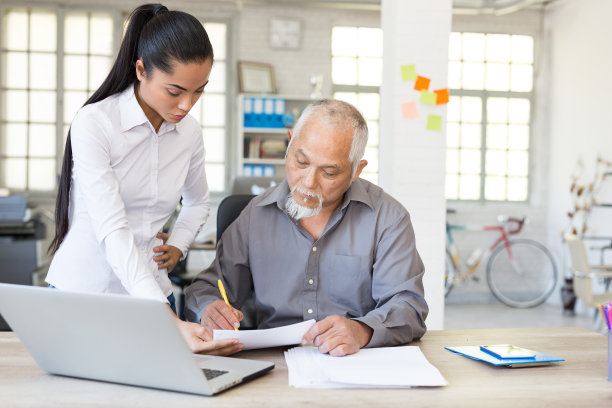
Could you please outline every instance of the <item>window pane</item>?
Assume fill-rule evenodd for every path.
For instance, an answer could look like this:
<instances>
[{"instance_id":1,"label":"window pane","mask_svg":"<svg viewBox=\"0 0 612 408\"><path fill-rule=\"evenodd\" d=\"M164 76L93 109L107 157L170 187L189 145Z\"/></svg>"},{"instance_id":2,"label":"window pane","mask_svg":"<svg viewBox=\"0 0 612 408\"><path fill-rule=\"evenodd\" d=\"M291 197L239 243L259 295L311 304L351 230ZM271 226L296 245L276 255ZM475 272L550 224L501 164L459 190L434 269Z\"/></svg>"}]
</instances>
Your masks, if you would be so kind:
<instances>
[{"instance_id":1,"label":"window pane","mask_svg":"<svg viewBox=\"0 0 612 408\"><path fill-rule=\"evenodd\" d=\"M72 91L68 91L64 93L64 123L70 123L76 114L79 108L84 104L87 99L87 93L83 91L77 92Z\"/></svg>"},{"instance_id":2,"label":"window pane","mask_svg":"<svg viewBox=\"0 0 612 408\"><path fill-rule=\"evenodd\" d=\"M508 195L507 199L511 201L525 201L527 198L528 187L526 178L513 178L508 178Z\"/></svg>"},{"instance_id":3,"label":"window pane","mask_svg":"<svg viewBox=\"0 0 612 408\"><path fill-rule=\"evenodd\" d=\"M454 89L458 89L462 88L461 78L462 76L462 64L459 62L449 61L448 80L448 84L449 88Z\"/></svg>"},{"instance_id":4,"label":"window pane","mask_svg":"<svg viewBox=\"0 0 612 408\"><path fill-rule=\"evenodd\" d=\"M10 158L3 160L4 164L4 184L7 188L12 189L16 189L21 190L26 188L26 178L27 172L26 163L26 159L13 159Z\"/></svg>"},{"instance_id":5,"label":"window pane","mask_svg":"<svg viewBox=\"0 0 612 408\"><path fill-rule=\"evenodd\" d=\"M514 123L518 123L527 124L530 122L530 100L526 99L513 98L509 100L509 110L510 122Z\"/></svg>"},{"instance_id":6,"label":"window pane","mask_svg":"<svg viewBox=\"0 0 612 408\"><path fill-rule=\"evenodd\" d=\"M449 98L449 102L447 106L447 121L450 122L458 122L460 119L460 110L461 98L452 96Z\"/></svg>"},{"instance_id":7,"label":"window pane","mask_svg":"<svg viewBox=\"0 0 612 408\"><path fill-rule=\"evenodd\" d=\"M485 198L488 200L506 200L506 181L504 177L486 177L485 182Z\"/></svg>"},{"instance_id":8,"label":"window pane","mask_svg":"<svg viewBox=\"0 0 612 408\"><path fill-rule=\"evenodd\" d=\"M84 13L71 13L66 16L64 26L65 24L64 33L64 45L66 53L79 53L83 54L87 53L88 35L89 33L87 15Z\"/></svg>"},{"instance_id":9,"label":"window pane","mask_svg":"<svg viewBox=\"0 0 612 408\"><path fill-rule=\"evenodd\" d=\"M480 177L471 175L461 175L459 178L459 199L470 200L477 200L480 196Z\"/></svg>"},{"instance_id":10,"label":"window pane","mask_svg":"<svg viewBox=\"0 0 612 408\"><path fill-rule=\"evenodd\" d=\"M88 65L87 63L88 59L84 56L64 56L64 83L65 89L78 90L87 89L87 71Z\"/></svg>"},{"instance_id":11,"label":"window pane","mask_svg":"<svg viewBox=\"0 0 612 408\"><path fill-rule=\"evenodd\" d=\"M377 121L367 121L369 133L368 141L367 145L370 146L378 146L379 144L379 125Z\"/></svg>"},{"instance_id":12,"label":"window pane","mask_svg":"<svg viewBox=\"0 0 612 408\"><path fill-rule=\"evenodd\" d=\"M225 162L225 130L222 128L204 128L203 131L204 144L206 151L206 162Z\"/></svg>"},{"instance_id":13,"label":"window pane","mask_svg":"<svg viewBox=\"0 0 612 408\"><path fill-rule=\"evenodd\" d=\"M103 57L91 56L90 58L89 71L89 80L88 89L93 90L97 89L102 83L107 76L110 71L112 61L110 57Z\"/></svg>"},{"instance_id":14,"label":"window pane","mask_svg":"<svg viewBox=\"0 0 612 408\"><path fill-rule=\"evenodd\" d=\"M28 102L27 91L14 91L8 90L3 92L4 96L3 104L6 115L5 118L8 121L26 121L27 119L28 107L27 100Z\"/></svg>"},{"instance_id":15,"label":"window pane","mask_svg":"<svg viewBox=\"0 0 612 408\"><path fill-rule=\"evenodd\" d=\"M55 54L40 54L32 53L30 56L30 69L29 82L30 88L37 89L56 89L56 58Z\"/></svg>"},{"instance_id":16,"label":"window pane","mask_svg":"<svg viewBox=\"0 0 612 408\"><path fill-rule=\"evenodd\" d=\"M526 176L528 173L528 156L527 152L523 151L510 151L508 154L508 174L512 176Z\"/></svg>"},{"instance_id":17,"label":"window pane","mask_svg":"<svg viewBox=\"0 0 612 408\"><path fill-rule=\"evenodd\" d=\"M462 173L479 174L481 170L480 166L481 158L480 154L480 150L468 149L463 149L460 153L460 172Z\"/></svg>"},{"instance_id":18,"label":"window pane","mask_svg":"<svg viewBox=\"0 0 612 408\"><path fill-rule=\"evenodd\" d=\"M334 94L334 98L347 102L353 105L353 106L357 106L357 94L353 92L335 92Z\"/></svg>"},{"instance_id":19,"label":"window pane","mask_svg":"<svg viewBox=\"0 0 612 408\"><path fill-rule=\"evenodd\" d=\"M4 32L2 38L7 49L12 50L27 50L28 46L28 16L26 10L15 9L13 10L7 10L4 19Z\"/></svg>"},{"instance_id":20,"label":"window pane","mask_svg":"<svg viewBox=\"0 0 612 408\"><path fill-rule=\"evenodd\" d=\"M491 63L486 63L486 89L488 90L507 91L509 88L509 84L510 80L509 75L509 67L507 64Z\"/></svg>"},{"instance_id":21,"label":"window pane","mask_svg":"<svg viewBox=\"0 0 612 408\"><path fill-rule=\"evenodd\" d=\"M487 121L490 123L508 123L508 98L487 98Z\"/></svg>"},{"instance_id":22,"label":"window pane","mask_svg":"<svg viewBox=\"0 0 612 408\"><path fill-rule=\"evenodd\" d=\"M211 73L208 84L206 86L204 92L224 92L226 88L226 63L223 61L215 61Z\"/></svg>"},{"instance_id":23,"label":"window pane","mask_svg":"<svg viewBox=\"0 0 612 408\"><path fill-rule=\"evenodd\" d=\"M488 150L486 153L486 175L498 175L502 176L506 174L506 152L501 150Z\"/></svg>"},{"instance_id":24,"label":"window pane","mask_svg":"<svg viewBox=\"0 0 612 408\"><path fill-rule=\"evenodd\" d=\"M484 61L485 42L485 38L484 34L478 33L464 33L462 37L462 47L462 55L464 60L471 61Z\"/></svg>"},{"instance_id":25,"label":"window pane","mask_svg":"<svg viewBox=\"0 0 612 408\"><path fill-rule=\"evenodd\" d=\"M6 62L5 69L5 86L11 88L27 88L28 84L27 80L28 66L28 59L26 53L18 52L9 52L5 54Z\"/></svg>"},{"instance_id":26,"label":"window pane","mask_svg":"<svg viewBox=\"0 0 612 408\"><path fill-rule=\"evenodd\" d=\"M111 16L107 14L92 14L90 24L90 47L89 52L93 54L108 55L112 55L113 51L112 49L113 31L113 22Z\"/></svg>"},{"instance_id":27,"label":"window pane","mask_svg":"<svg viewBox=\"0 0 612 408\"><path fill-rule=\"evenodd\" d=\"M364 57L362 56L371 57L382 57L382 30L379 28L365 28L361 27L363 28L359 28L358 39L358 55Z\"/></svg>"},{"instance_id":28,"label":"window pane","mask_svg":"<svg viewBox=\"0 0 612 408\"><path fill-rule=\"evenodd\" d=\"M469 122L476 123L481 122L482 118L482 100L477 97L464 97L460 100L462 101L461 112L461 120L464 122Z\"/></svg>"},{"instance_id":29,"label":"window pane","mask_svg":"<svg viewBox=\"0 0 612 408\"><path fill-rule=\"evenodd\" d=\"M370 182L374 184L378 184L378 174L376 173L370 173L366 171L369 166L366 166L366 167L362 173L361 172L360 178L361 178Z\"/></svg>"},{"instance_id":30,"label":"window pane","mask_svg":"<svg viewBox=\"0 0 612 408\"><path fill-rule=\"evenodd\" d=\"M461 60L461 34L456 32L451 32L449 39L449 60Z\"/></svg>"},{"instance_id":31,"label":"window pane","mask_svg":"<svg viewBox=\"0 0 612 408\"><path fill-rule=\"evenodd\" d=\"M533 38L529 36L513 35L511 40L512 42L512 54L511 59L513 63L522 63L533 64L534 46Z\"/></svg>"},{"instance_id":32,"label":"window pane","mask_svg":"<svg viewBox=\"0 0 612 408\"><path fill-rule=\"evenodd\" d=\"M480 90L484 88L484 63L471 63L465 62L462 67L462 89L469 89Z\"/></svg>"},{"instance_id":33,"label":"window pane","mask_svg":"<svg viewBox=\"0 0 612 408\"><path fill-rule=\"evenodd\" d=\"M447 129L446 127L447 137L446 146L450 148L451 147L459 147L459 131L460 127L459 124L455 123L447 123Z\"/></svg>"},{"instance_id":34,"label":"window pane","mask_svg":"<svg viewBox=\"0 0 612 408\"><path fill-rule=\"evenodd\" d=\"M56 92L40 91L36 92L34 91L30 93L29 109L31 121L42 122L55 122L56 118Z\"/></svg>"},{"instance_id":35,"label":"window pane","mask_svg":"<svg viewBox=\"0 0 612 408\"><path fill-rule=\"evenodd\" d=\"M357 62L356 58L332 58L332 79L335 84L339 84L354 85L357 83Z\"/></svg>"},{"instance_id":36,"label":"window pane","mask_svg":"<svg viewBox=\"0 0 612 408\"><path fill-rule=\"evenodd\" d=\"M382 58L360 58L358 61L359 85L368 86L380 86L382 81Z\"/></svg>"},{"instance_id":37,"label":"window pane","mask_svg":"<svg viewBox=\"0 0 612 408\"><path fill-rule=\"evenodd\" d=\"M488 148L493 149L507 149L507 141L508 127L505 125L487 125L487 139L486 143Z\"/></svg>"},{"instance_id":38,"label":"window pane","mask_svg":"<svg viewBox=\"0 0 612 408\"><path fill-rule=\"evenodd\" d=\"M51 190L54 188L56 176L55 173L55 159L29 159L28 186L29 188L35 190Z\"/></svg>"},{"instance_id":39,"label":"window pane","mask_svg":"<svg viewBox=\"0 0 612 408\"><path fill-rule=\"evenodd\" d=\"M202 101L202 124L209 126L225 126L225 95L204 94L201 99Z\"/></svg>"},{"instance_id":40,"label":"window pane","mask_svg":"<svg viewBox=\"0 0 612 408\"><path fill-rule=\"evenodd\" d=\"M510 62L510 36L503 34L495 35L497 34L489 34L486 38L486 58L488 61L505 62Z\"/></svg>"},{"instance_id":41,"label":"window pane","mask_svg":"<svg viewBox=\"0 0 612 408\"><path fill-rule=\"evenodd\" d=\"M332 56L356 56L357 54L358 36L357 27L333 27L332 32Z\"/></svg>"},{"instance_id":42,"label":"window pane","mask_svg":"<svg viewBox=\"0 0 612 408\"><path fill-rule=\"evenodd\" d=\"M213 47L215 60L226 60L226 30L227 32L226 24L218 23L205 23L204 26Z\"/></svg>"},{"instance_id":43,"label":"window pane","mask_svg":"<svg viewBox=\"0 0 612 408\"><path fill-rule=\"evenodd\" d=\"M207 163L205 166L206 175L209 188L212 191L224 191L225 187L225 164L213 164Z\"/></svg>"},{"instance_id":44,"label":"window pane","mask_svg":"<svg viewBox=\"0 0 612 408\"><path fill-rule=\"evenodd\" d=\"M527 150L529 147L529 126L525 125L509 125L509 131L508 146L510 149L521 150Z\"/></svg>"},{"instance_id":45,"label":"window pane","mask_svg":"<svg viewBox=\"0 0 612 408\"><path fill-rule=\"evenodd\" d=\"M465 148L481 148L481 124L463 124L461 127L461 146Z\"/></svg>"},{"instance_id":46,"label":"window pane","mask_svg":"<svg viewBox=\"0 0 612 408\"><path fill-rule=\"evenodd\" d=\"M457 173L459 170L459 151L455 149L447 149L446 156L446 172L449 173Z\"/></svg>"},{"instance_id":47,"label":"window pane","mask_svg":"<svg viewBox=\"0 0 612 408\"><path fill-rule=\"evenodd\" d=\"M365 119L379 119L380 99L379 94L369 93L360 93L358 97L358 101L355 105L360 112L361 112Z\"/></svg>"},{"instance_id":48,"label":"window pane","mask_svg":"<svg viewBox=\"0 0 612 408\"><path fill-rule=\"evenodd\" d=\"M517 92L531 92L533 85L533 69L531 65L511 65L511 90Z\"/></svg>"},{"instance_id":49,"label":"window pane","mask_svg":"<svg viewBox=\"0 0 612 408\"><path fill-rule=\"evenodd\" d=\"M368 163L367 168L369 172L373 172L377 173L379 169L379 165L378 148L376 147L367 147L365 151L364 158L364 159L368 161Z\"/></svg>"},{"instance_id":50,"label":"window pane","mask_svg":"<svg viewBox=\"0 0 612 408\"><path fill-rule=\"evenodd\" d=\"M29 138L30 136L29 151L29 155L36 157L49 157L54 158L56 153L55 136L55 125L32 124L30 127Z\"/></svg>"},{"instance_id":51,"label":"window pane","mask_svg":"<svg viewBox=\"0 0 612 408\"><path fill-rule=\"evenodd\" d=\"M4 147L2 150L6 156L26 156L27 150L27 128L25 124L6 124L4 127Z\"/></svg>"},{"instance_id":52,"label":"window pane","mask_svg":"<svg viewBox=\"0 0 612 408\"><path fill-rule=\"evenodd\" d=\"M445 184L445 198L448 199L457 199L458 197L458 176L454 175L450 175L448 174L446 175Z\"/></svg>"},{"instance_id":53,"label":"window pane","mask_svg":"<svg viewBox=\"0 0 612 408\"><path fill-rule=\"evenodd\" d=\"M56 15L52 12L33 12L30 16L30 49L33 51L46 51L55 52L57 48L56 44L57 28Z\"/></svg>"}]
</instances>

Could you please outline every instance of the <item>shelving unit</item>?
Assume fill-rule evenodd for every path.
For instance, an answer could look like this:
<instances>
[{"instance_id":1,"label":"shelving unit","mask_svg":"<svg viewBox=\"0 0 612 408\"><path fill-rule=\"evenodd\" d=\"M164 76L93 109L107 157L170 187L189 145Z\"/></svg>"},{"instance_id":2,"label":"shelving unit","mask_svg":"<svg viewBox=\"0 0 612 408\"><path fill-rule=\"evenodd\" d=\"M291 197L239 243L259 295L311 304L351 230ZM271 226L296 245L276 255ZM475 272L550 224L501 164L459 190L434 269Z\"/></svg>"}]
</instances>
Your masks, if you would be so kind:
<instances>
[{"instance_id":1,"label":"shelving unit","mask_svg":"<svg viewBox=\"0 0 612 408\"><path fill-rule=\"evenodd\" d=\"M302 111L312 100L307 97L301 97L282 95L266 95L240 94L238 100L237 151L237 164L236 175L258 176L285 177L285 163L284 156L288 140L288 130L293 127Z\"/></svg>"}]
</instances>

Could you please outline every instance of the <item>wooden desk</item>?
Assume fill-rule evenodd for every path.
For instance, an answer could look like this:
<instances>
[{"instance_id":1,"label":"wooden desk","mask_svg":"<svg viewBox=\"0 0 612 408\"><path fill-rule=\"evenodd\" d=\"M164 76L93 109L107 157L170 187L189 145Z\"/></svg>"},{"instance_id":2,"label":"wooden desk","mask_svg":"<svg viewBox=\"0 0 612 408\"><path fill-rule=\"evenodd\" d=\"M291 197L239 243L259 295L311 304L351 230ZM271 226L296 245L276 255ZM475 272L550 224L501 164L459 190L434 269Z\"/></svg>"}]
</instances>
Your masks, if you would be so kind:
<instances>
[{"instance_id":1,"label":"wooden desk","mask_svg":"<svg viewBox=\"0 0 612 408\"><path fill-rule=\"evenodd\" d=\"M427 358L440 370L449 383L447 387L397 390L387 389L334 390L330 389L297 389L288 386L287 369L281 349L258 350L241 353L237 356L274 361L277 366L271 373L213 397L206 397L49 375L41 371L13 333L0 333L0 407L82 407L97 406L188 407L384 407L536 407L612 407L612 382L607 382L607 340L605 336L582 328L554 328L431 331L420 341L412 344L420 346ZM564 358L565 362L548 366L525 368L498 368L443 350L444 346L490 344L511 343Z\"/></svg>"}]
</instances>

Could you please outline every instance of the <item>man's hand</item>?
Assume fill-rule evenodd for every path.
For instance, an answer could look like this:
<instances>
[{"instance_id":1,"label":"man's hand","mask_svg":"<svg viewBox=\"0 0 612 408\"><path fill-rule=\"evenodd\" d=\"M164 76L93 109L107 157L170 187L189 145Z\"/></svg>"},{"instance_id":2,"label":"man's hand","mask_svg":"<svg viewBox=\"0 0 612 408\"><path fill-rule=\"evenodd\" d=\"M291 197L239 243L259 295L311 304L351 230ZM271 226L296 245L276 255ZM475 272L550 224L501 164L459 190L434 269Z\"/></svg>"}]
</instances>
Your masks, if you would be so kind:
<instances>
[{"instance_id":1,"label":"man's hand","mask_svg":"<svg viewBox=\"0 0 612 408\"><path fill-rule=\"evenodd\" d=\"M328 353L332 356L338 357L356 353L361 348L368 344L371 338L373 331L370 327L363 323L354 320L350 320L338 315L332 315L314 324L303 337L302 344L313 343L321 353Z\"/></svg>"},{"instance_id":2,"label":"man's hand","mask_svg":"<svg viewBox=\"0 0 612 408\"><path fill-rule=\"evenodd\" d=\"M192 352L213 355L229 355L241 351L244 346L241 342L240 344L237 339L231 339L215 341L212 340L212 334L203 327L195 323L185 322L174 316L176 322L180 331Z\"/></svg>"},{"instance_id":3,"label":"man's hand","mask_svg":"<svg viewBox=\"0 0 612 408\"><path fill-rule=\"evenodd\" d=\"M244 317L242 312L229 306L220 300L216 300L207 306L201 318L201 325L212 333L214 329L232 330L240 327L240 322Z\"/></svg>"},{"instance_id":4,"label":"man's hand","mask_svg":"<svg viewBox=\"0 0 612 408\"><path fill-rule=\"evenodd\" d=\"M163 245L154 247L153 250L155 252L154 261L158 263L158 269L167 268L167 272L170 273L174 268L179 261L182 256L182 252L177 248L166 244L168 238L168 234L160 232L155 236L158 238L163 240Z\"/></svg>"}]
</instances>

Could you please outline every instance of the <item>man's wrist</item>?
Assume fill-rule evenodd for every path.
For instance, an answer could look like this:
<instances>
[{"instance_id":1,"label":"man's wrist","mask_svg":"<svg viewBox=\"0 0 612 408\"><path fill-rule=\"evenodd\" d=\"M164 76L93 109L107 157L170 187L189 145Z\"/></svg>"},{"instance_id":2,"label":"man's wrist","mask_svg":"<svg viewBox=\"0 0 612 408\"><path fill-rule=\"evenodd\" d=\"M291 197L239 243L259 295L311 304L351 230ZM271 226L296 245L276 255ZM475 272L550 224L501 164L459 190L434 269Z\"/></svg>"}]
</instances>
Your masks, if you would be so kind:
<instances>
[{"instance_id":1,"label":"man's wrist","mask_svg":"<svg viewBox=\"0 0 612 408\"><path fill-rule=\"evenodd\" d=\"M362 322L357 320L352 321L358 324L358 337L359 343L361 348L365 347L370 341L372 337L373 333L373 329L369 326L366 324Z\"/></svg>"}]
</instances>

